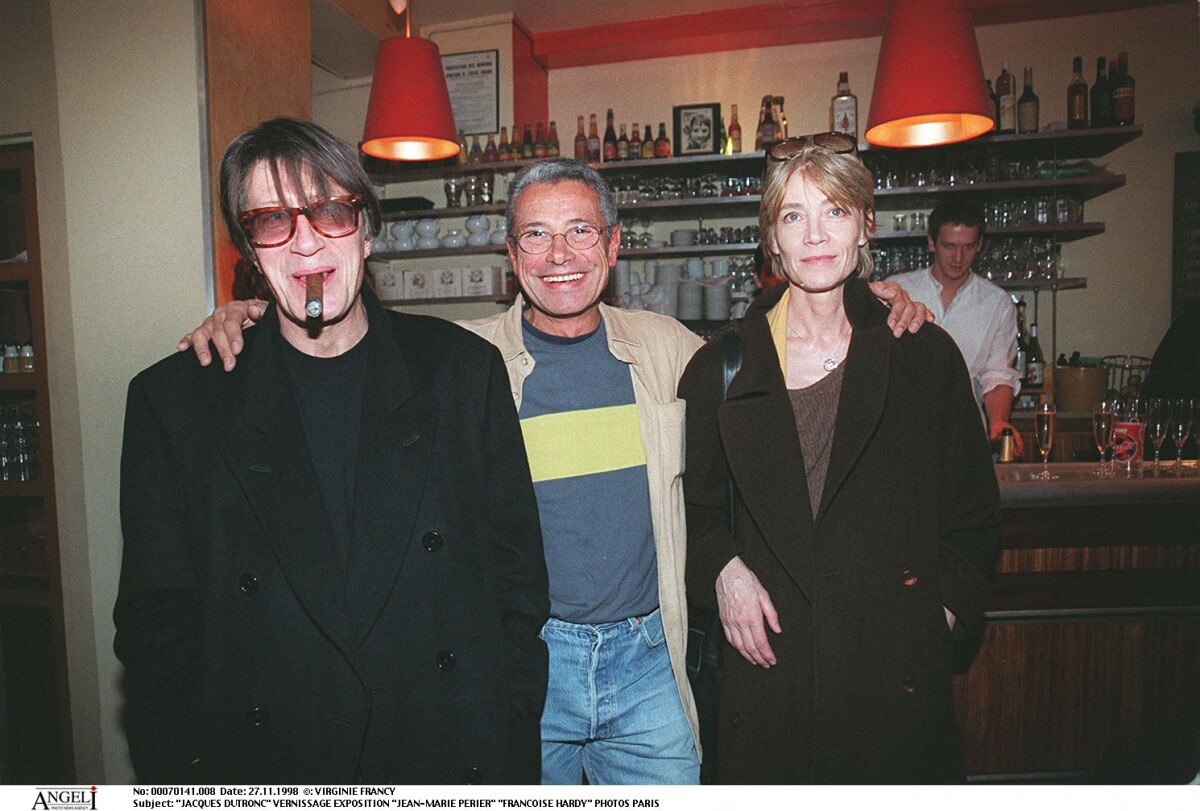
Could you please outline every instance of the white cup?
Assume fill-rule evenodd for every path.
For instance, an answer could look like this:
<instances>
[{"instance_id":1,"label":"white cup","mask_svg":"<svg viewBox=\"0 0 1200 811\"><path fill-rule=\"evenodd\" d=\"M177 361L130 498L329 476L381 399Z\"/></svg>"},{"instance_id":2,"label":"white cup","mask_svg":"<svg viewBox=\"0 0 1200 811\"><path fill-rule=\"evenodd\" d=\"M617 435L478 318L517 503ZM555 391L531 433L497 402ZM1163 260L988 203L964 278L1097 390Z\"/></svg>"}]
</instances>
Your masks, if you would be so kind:
<instances>
[{"instance_id":1,"label":"white cup","mask_svg":"<svg viewBox=\"0 0 1200 811\"><path fill-rule=\"evenodd\" d=\"M704 312L703 303L703 291L704 285L697 279L686 279L679 285L677 299L678 304L677 317L684 320L699 320Z\"/></svg>"},{"instance_id":2,"label":"white cup","mask_svg":"<svg viewBox=\"0 0 1200 811\"><path fill-rule=\"evenodd\" d=\"M694 245L697 237L697 229L676 229L671 232L670 238L672 246L683 247Z\"/></svg>"},{"instance_id":3,"label":"white cup","mask_svg":"<svg viewBox=\"0 0 1200 811\"><path fill-rule=\"evenodd\" d=\"M700 257L693 257L688 259L686 263L687 275L688 278L697 279L704 277L704 260Z\"/></svg>"},{"instance_id":4,"label":"white cup","mask_svg":"<svg viewBox=\"0 0 1200 811\"><path fill-rule=\"evenodd\" d=\"M716 277L704 285L704 317L709 320L725 320L730 317L731 291L729 277Z\"/></svg>"}]
</instances>

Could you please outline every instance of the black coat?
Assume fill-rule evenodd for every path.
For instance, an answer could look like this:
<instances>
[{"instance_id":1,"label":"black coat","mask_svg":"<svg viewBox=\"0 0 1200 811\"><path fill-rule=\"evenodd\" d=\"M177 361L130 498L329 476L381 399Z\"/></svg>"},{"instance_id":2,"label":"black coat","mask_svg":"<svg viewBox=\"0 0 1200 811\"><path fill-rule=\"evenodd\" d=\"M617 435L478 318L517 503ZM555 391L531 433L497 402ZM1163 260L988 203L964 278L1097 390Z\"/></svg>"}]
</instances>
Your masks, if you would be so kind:
<instances>
[{"instance_id":1,"label":"black coat","mask_svg":"<svg viewBox=\"0 0 1200 811\"><path fill-rule=\"evenodd\" d=\"M533 489L508 382L496 349L446 321L386 311L364 290L369 319L367 375L362 407L351 552L345 565L337 560L287 368L275 308L247 337L243 356L233 373L199 366L191 355L172 355L138 375L129 387L122 462L121 512L125 544L116 618L116 652L125 667L126 727L135 769L141 781L248 783L398 783L537 782L540 776L539 721L546 691L547 653L537 634L548 616L547 580Z\"/></svg>"},{"instance_id":2,"label":"black coat","mask_svg":"<svg viewBox=\"0 0 1200 811\"><path fill-rule=\"evenodd\" d=\"M686 370L678 393L687 400L686 496L688 531L687 588L691 599L715 608L714 580L736 554L758 575L779 613L783 634L767 633L779 663L768 671L752 665L726 643L719 723L719 780L738 783L851 783L938 782L964 779L952 695L952 638L941 606L952 609L964 633L980 625L999 533L999 492L964 362L953 341L936 326L894 339L886 324L886 312L859 280L845 287L845 305L854 329L847 357L826 482L817 516L812 514L795 420L764 312L784 290L768 292L742 324L744 364L721 403L721 356L715 344L701 350ZM730 536L726 520L726 458L740 493L738 536Z\"/></svg>"}]
</instances>

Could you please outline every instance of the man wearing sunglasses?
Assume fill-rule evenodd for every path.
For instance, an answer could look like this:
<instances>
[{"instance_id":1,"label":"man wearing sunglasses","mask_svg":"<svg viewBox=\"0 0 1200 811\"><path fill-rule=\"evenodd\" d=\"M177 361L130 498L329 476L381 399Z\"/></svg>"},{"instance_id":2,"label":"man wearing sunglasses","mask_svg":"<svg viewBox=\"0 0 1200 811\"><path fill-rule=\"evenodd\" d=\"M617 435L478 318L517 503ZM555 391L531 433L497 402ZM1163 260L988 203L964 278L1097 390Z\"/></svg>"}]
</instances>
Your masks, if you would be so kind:
<instances>
[{"instance_id":1,"label":"man wearing sunglasses","mask_svg":"<svg viewBox=\"0 0 1200 811\"><path fill-rule=\"evenodd\" d=\"M121 503L125 548L116 610L116 651L125 667L126 727L134 767L143 782L296 783L407 783L536 782L540 776L539 721L546 689L547 653L538 635L548 616L547 580L535 498L504 368L496 348L448 322L386 311L362 284L364 260L381 221L379 202L354 150L315 125L279 118L234 139L221 163L221 206L232 240L272 293L260 328L247 334L241 363L229 375L176 354L140 373L130 385L124 438Z\"/></svg>"},{"instance_id":2,"label":"man wearing sunglasses","mask_svg":"<svg viewBox=\"0 0 1200 811\"><path fill-rule=\"evenodd\" d=\"M506 313L462 324L496 345L504 359L533 474L549 569L551 616L542 632L550 653L549 687L542 723L542 782L563 784L662 784L699 781L698 721L685 667L686 604L683 579L685 543L682 488L684 403L675 396L680 375L702 340L675 320L648 312L617 309L600 301L617 258L621 232L612 191L597 171L576 160L550 158L522 170L509 185L507 210L508 256L522 293ZM243 318L256 316L257 305L236 302L223 308L180 343L181 350L191 345L204 364L210 361L210 337L227 368L240 347ZM923 324L925 310L900 293L893 315L897 330ZM892 298L900 288L882 285L877 292Z\"/></svg>"}]
</instances>

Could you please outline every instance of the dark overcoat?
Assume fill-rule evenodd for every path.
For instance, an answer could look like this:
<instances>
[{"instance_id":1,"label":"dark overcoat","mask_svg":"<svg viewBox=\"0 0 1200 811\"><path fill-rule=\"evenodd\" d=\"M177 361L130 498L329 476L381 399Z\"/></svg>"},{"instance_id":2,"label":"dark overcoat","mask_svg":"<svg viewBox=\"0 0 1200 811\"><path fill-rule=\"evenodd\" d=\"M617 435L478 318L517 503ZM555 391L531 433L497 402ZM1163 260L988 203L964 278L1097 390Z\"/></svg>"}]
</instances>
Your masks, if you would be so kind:
<instances>
[{"instance_id":1,"label":"dark overcoat","mask_svg":"<svg viewBox=\"0 0 1200 811\"><path fill-rule=\"evenodd\" d=\"M847 356L822 502L813 516L793 411L765 314L784 290L769 291L741 324L745 362L721 401L721 354L714 344L700 350L685 373L678 392L687 402L685 495L688 527L687 587L690 599L715 608L715 579L729 560L738 555L759 578L779 612L782 634L767 633L779 664L767 670L751 664L726 643L718 729L719 780L734 783L875 783L955 781L964 778L952 697L952 638L942 606L954 611L963 633L979 627L999 536L999 495L985 436L962 357L947 333L931 325L895 340L886 324L887 312L857 279L844 287L844 304L854 329ZM740 494L737 538L727 530L726 459Z\"/></svg>"},{"instance_id":2,"label":"dark overcoat","mask_svg":"<svg viewBox=\"0 0 1200 811\"><path fill-rule=\"evenodd\" d=\"M148 782L293 783L378 783L538 782L540 774L539 721L546 690L547 654L537 634L548 616L547 581L534 493L506 375L495 347L446 321L385 311L366 290L368 367L362 405L350 552L344 565L336 557L283 351L275 307L246 337L246 348L234 372L200 367L190 353L167 358L138 375L129 387L122 461L121 513L125 545L116 617L116 653L125 666L126 727L137 778Z\"/></svg>"}]
</instances>

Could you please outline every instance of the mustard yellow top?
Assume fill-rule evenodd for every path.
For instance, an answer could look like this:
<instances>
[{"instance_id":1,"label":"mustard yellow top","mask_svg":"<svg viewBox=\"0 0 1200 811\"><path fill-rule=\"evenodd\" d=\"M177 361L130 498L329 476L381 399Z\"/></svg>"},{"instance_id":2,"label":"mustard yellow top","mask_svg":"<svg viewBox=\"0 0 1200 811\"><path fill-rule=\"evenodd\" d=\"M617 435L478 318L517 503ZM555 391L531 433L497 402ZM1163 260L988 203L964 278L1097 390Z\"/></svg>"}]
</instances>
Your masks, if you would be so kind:
<instances>
[{"instance_id":1,"label":"mustard yellow top","mask_svg":"<svg viewBox=\"0 0 1200 811\"><path fill-rule=\"evenodd\" d=\"M786 355L788 308L791 290L789 285L778 302L767 314L766 318L780 363L784 378L786 382Z\"/></svg>"}]
</instances>

